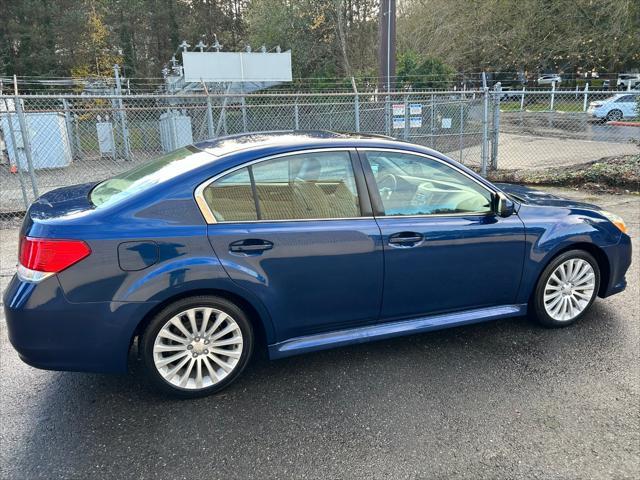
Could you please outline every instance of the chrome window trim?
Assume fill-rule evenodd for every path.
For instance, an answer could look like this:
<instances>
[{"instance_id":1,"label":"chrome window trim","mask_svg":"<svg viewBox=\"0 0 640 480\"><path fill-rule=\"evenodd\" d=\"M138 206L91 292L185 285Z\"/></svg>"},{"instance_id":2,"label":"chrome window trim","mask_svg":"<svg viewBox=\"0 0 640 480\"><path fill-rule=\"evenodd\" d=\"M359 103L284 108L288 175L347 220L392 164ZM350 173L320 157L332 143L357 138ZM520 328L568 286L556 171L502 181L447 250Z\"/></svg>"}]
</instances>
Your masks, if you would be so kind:
<instances>
[{"instance_id":1,"label":"chrome window trim","mask_svg":"<svg viewBox=\"0 0 640 480\"><path fill-rule=\"evenodd\" d=\"M204 197L204 191L210 184L223 177L236 171L262 162L284 157L310 153L339 152L339 151L347 153L349 157L349 165L352 167L350 153L356 150L356 147L328 147L326 148L319 148L296 150L272 155L247 162L224 171L206 180L197 186L194 192L194 198L207 224L234 224L257 223L290 222L317 221L352 220L363 219L371 219L375 218L371 216L366 217L360 216L356 217L334 218L300 219L256 220L236 221L238 220L222 221L217 221ZM358 174L354 171L353 173L354 177Z\"/></svg>"},{"instance_id":2,"label":"chrome window trim","mask_svg":"<svg viewBox=\"0 0 640 480\"><path fill-rule=\"evenodd\" d=\"M497 191L490 188L486 185L456 166L448 162L431 155L424 153L394 148L378 147L356 147L357 150L362 152L371 151L393 152L397 153L413 155L423 157L437 162L451 168L476 183L489 192L492 197ZM487 212L470 212L458 213L424 214L400 215L384 215L377 217L377 219L388 218L427 218L438 217L436 218L451 217L482 216L486 216L496 213L491 210ZM363 162L368 160L363 157Z\"/></svg>"}]
</instances>

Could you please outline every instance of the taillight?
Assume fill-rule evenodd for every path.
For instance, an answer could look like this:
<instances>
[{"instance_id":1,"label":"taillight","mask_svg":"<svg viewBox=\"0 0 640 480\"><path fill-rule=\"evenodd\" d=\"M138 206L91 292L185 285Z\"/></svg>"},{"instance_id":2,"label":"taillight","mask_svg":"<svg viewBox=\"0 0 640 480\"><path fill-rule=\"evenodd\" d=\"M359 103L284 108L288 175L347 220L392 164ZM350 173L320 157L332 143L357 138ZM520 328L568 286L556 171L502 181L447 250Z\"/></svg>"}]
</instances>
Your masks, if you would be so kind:
<instances>
[{"instance_id":1,"label":"taillight","mask_svg":"<svg viewBox=\"0 0 640 480\"><path fill-rule=\"evenodd\" d=\"M19 258L19 262L22 267L32 271L50 273L57 273L71 266L89 255L91 251L88 245L84 242L80 240L52 239L22 237L20 244Z\"/></svg>"}]
</instances>

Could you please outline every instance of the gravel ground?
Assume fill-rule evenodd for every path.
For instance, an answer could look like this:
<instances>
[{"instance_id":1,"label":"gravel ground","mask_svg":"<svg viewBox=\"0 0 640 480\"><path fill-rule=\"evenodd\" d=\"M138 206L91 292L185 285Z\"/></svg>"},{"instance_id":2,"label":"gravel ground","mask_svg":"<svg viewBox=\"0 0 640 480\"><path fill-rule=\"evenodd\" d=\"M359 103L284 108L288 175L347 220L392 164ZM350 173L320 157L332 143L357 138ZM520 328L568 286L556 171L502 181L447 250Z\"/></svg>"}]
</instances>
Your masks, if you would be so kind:
<instances>
[{"instance_id":1,"label":"gravel ground","mask_svg":"<svg viewBox=\"0 0 640 480\"><path fill-rule=\"evenodd\" d=\"M255 359L238 382L217 396L191 401L173 401L154 392L147 384L135 358L130 375L101 375L39 371L22 363L8 342L4 322L0 322L0 479L69 478L427 478L581 478L638 478L640 474L640 276L637 259L628 274L629 287L625 293L597 302L589 314L575 326L559 330L543 330L521 317L274 361ZM551 191L599 203L624 216L632 228L635 252L640 251L640 197L634 196L589 195L555 189ZM16 229L0 230L2 257L0 276L4 285L13 268L17 237Z\"/></svg>"}]
</instances>

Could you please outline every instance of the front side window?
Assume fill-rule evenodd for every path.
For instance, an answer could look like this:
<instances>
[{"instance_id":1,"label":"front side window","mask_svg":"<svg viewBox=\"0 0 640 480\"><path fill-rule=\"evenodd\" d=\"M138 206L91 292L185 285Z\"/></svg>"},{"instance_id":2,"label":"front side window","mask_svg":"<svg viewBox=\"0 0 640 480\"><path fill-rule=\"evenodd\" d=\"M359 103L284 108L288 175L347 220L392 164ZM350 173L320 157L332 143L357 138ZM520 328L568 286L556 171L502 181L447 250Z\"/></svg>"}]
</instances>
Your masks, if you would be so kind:
<instances>
[{"instance_id":1,"label":"front side window","mask_svg":"<svg viewBox=\"0 0 640 480\"><path fill-rule=\"evenodd\" d=\"M386 215L439 215L468 213L473 214L486 214L492 211L491 192L467 176L445 164L431 159L416 155L383 151L367 151L366 157L374 175Z\"/></svg>"},{"instance_id":2,"label":"front side window","mask_svg":"<svg viewBox=\"0 0 640 480\"><path fill-rule=\"evenodd\" d=\"M360 216L359 200L349 153L340 151L338 152L319 152L290 155L261 162L242 168L220 178L204 189L203 195L216 220L221 221L278 220L351 218Z\"/></svg>"}]
</instances>

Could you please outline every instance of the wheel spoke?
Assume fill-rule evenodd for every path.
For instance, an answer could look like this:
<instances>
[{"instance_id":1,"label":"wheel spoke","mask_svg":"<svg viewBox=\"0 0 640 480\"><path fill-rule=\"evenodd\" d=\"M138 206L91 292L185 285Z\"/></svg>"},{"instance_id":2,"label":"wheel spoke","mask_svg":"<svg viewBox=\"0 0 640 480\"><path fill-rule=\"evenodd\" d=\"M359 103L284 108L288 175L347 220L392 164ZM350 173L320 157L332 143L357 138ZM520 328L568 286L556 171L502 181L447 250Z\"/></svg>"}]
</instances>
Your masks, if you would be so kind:
<instances>
[{"instance_id":1,"label":"wheel spoke","mask_svg":"<svg viewBox=\"0 0 640 480\"><path fill-rule=\"evenodd\" d=\"M154 347L154 352L158 353L176 351L185 351L185 345L182 344L178 345L156 344Z\"/></svg>"},{"instance_id":2,"label":"wheel spoke","mask_svg":"<svg viewBox=\"0 0 640 480\"><path fill-rule=\"evenodd\" d=\"M230 333L238 328L237 324L234 323L229 325L222 330L212 336L210 340L213 341L217 340L219 338L223 337L229 333Z\"/></svg>"},{"instance_id":3,"label":"wheel spoke","mask_svg":"<svg viewBox=\"0 0 640 480\"><path fill-rule=\"evenodd\" d=\"M241 354L241 352L231 350L227 350L218 348L211 348L211 352L217 355L221 355L226 356L233 358L240 358Z\"/></svg>"},{"instance_id":4,"label":"wheel spoke","mask_svg":"<svg viewBox=\"0 0 640 480\"><path fill-rule=\"evenodd\" d=\"M182 322L181 318L179 317L175 317L169 322L173 325L180 330L181 333L187 338L189 338L191 334L186 328Z\"/></svg>"},{"instance_id":5,"label":"wheel spoke","mask_svg":"<svg viewBox=\"0 0 640 480\"><path fill-rule=\"evenodd\" d=\"M212 378L213 383L215 383L220 380L220 378L207 357L205 356L206 357L202 357L202 361L207 369L209 373L209 374Z\"/></svg>"},{"instance_id":6,"label":"wheel spoke","mask_svg":"<svg viewBox=\"0 0 640 480\"><path fill-rule=\"evenodd\" d=\"M187 355L188 351L184 350L183 351L173 355L166 357L165 357L158 361L156 361L156 366L161 368L162 367L166 366L183 357Z\"/></svg>"},{"instance_id":7,"label":"wheel spoke","mask_svg":"<svg viewBox=\"0 0 640 480\"><path fill-rule=\"evenodd\" d=\"M233 366L225 362L219 358L215 355L210 353L208 357L220 366L221 366L224 371L228 373L229 372L233 369Z\"/></svg>"},{"instance_id":8,"label":"wheel spoke","mask_svg":"<svg viewBox=\"0 0 640 480\"><path fill-rule=\"evenodd\" d=\"M201 336L205 336L205 331L206 333L208 323L213 310L212 308L205 308L203 309L202 310L202 317L203 315L202 323L200 331Z\"/></svg>"},{"instance_id":9,"label":"wheel spoke","mask_svg":"<svg viewBox=\"0 0 640 480\"><path fill-rule=\"evenodd\" d=\"M191 333L195 335L196 333L197 335L198 331L195 315L196 315L196 311L195 309L191 309L186 312L186 314L189 320L191 328Z\"/></svg>"},{"instance_id":10,"label":"wheel spoke","mask_svg":"<svg viewBox=\"0 0 640 480\"><path fill-rule=\"evenodd\" d=\"M191 358L188 366L185 372L181 378L179 383L181 387L185 387L187 385L190 375L191 372L196 362L196 358Z\"/></svg>"},{"instance_id":11,"label":"wheel spoke","mask_svg":"<svg viewBox=\"0 0 640 480\"><path fill-rule=\"evenodd\" d=\"M177 342L184 344L188 344L188 340L189 339L180 337L167 330L164 329L159 332L159 336Z\"/></svg>"},{"instance_id":12,"label":"wheel spoke","mask_svg":"<svg viewBox=\"0 0 640 480\"><path fill-rule=\"evenodd\" d=\"M169 382L178 372L191 358L187 356L182 360L172 369L168 372L166 373L165 377Z\"/></svg>"},{"instance_id":13,"label":"wheel spoke","mask_svg":"<svg viewBox=\"0 0 640 480\"><path fill-rule=\"evenodd\" d=\"M203 386L202 365L202 363L204 359L203 357L198 357L197 359L196 372L195 383L196 381L196 388L202 388Z\"/></svg>"},{"instance_id":14,"label":"wheel spoke","mask_svg":"<svg viewBox=\"0 0 640 480\"><path fill-rule=\"evenodd\" d=\"M231 345L242 345L242 337L240 336L234 336L234 337L227 339L215 341L211 343L212 348L213 347L217 347Z\"/></svg>"},{"instance_id":15,"label":"wheel spoke","mask_svg":"<svg viewBox=\"0 0 640 480\"><path fill-rule=\"evenodd\" d=\"M220 312L217 316L215 321L212 327L206 333L205 331L205 336L209 336L215 332L224 321L228 318L229 318L227 314Z\"/></svg>"}]
</instances>

